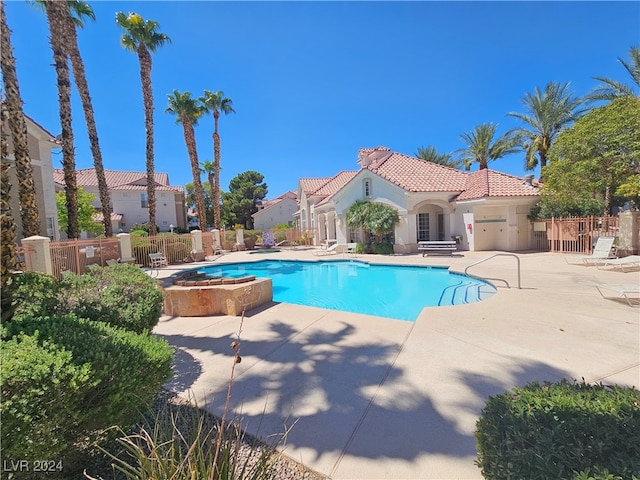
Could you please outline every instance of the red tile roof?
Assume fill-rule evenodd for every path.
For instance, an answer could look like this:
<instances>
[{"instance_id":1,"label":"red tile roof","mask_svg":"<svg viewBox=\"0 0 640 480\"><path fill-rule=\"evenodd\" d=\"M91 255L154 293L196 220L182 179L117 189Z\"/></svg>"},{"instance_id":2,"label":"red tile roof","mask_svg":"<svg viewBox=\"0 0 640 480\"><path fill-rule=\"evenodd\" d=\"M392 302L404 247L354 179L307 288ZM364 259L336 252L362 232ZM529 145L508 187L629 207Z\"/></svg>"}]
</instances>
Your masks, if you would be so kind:
<instances>
[{"instance_id":1,"label":"red tile roof","mask_svg":"<svg viewBox=\"0 0 640 480\"><path fill-rule=\"evenodd\" d=\"M457 201L483 198L488 197L538 196L539 192L538 188L532 185L527 185L524 179L518 177L493 170L488 169L484 169L468 174L467 175L467 183L464 190L456 199Z\"/></svg>"},{"instance_id":2,"label":"red tile roof","mask_svg":"<svg viewBox=\"0 0 640 480\"><path fill-rule=\"evenodd\" d=\"M398 186L410 192L441 191L459 192L465 189L466 179L468 174L459 170L434 163L423 161L417 158L394 152L387 156L375 161L366 168Z\"/></svg>"},{"instance_id":3,"label":"red tile roof","mask_svg":"<svg viewBox=\"0 0 640 480\"><path fill-rule=\"evenodd\" d=\"M360 171L368 170L409 192L446 192L459 193L455 200L465 200L493 197L539 196L538 182L533 180L533 185L528 185L523 178L487 169L471 173L448 167L391 151L386 147L361 148L358 155L360 161L364 159L372 162L367 166L362 167ZM343 171L331 178L301 179L299 184L308 195L325 197L315 205L327 203L333 195L347 184L359 171Z\"/></svg>"},{"instance_id":4,"label":"red tile roof","mask_svg":"<svg viewBox=\"0 0 640 480\"><path fill-rule=\"evenodd\" d=\"M325 204L330 200L332 196L345 186L348 182L358 174L358 171L342 171L319 188L313 195L324 196L324 198L315 205L319 206Z\"/></svg>"},{"instance_id":5,"label":"red tile roof","mask_svg":"<svg viewBox=\"0 0 640 480\"><path fill-rule=\"evenodd\" d=\"M262 201L262 206L265 208L278 203L285 199L290 199L297 200L297 196L296 192L292 191L289 191L275 198L270 200L266 200Z\"/></svg>"},{"instance_id":6,"label":"red tile roof","mask_svg":"<svg viewBox=\"0 0 640 480\"><path fill-rule=\"evenodd\" d=\"M311 194L322 196L330 196L334 194L347 184L359 171L342 171L336 175L322 185L316 190Z\"/></svg>"},{"instance_id":7,"label":"red tile roof","mask_svg":"<svg viewBox=\"0 0 640 480\"><path fill-rule=\"evenodd\" d=\"M105 177L109 190L133 190L142 191L146 190L146 172L134 172L105 170ZM81 187L98 187L97 177L94 168L76 170L77 185ZM170 186L168 175L164 173L155 172L156 190L161 191L171 191L184 192L183 186ZM65 184L63 170L59 169L54 169L54 181L63 185Z\"/></svg>"},{"instance_id":8,"label":"red tile roof","mask_svg":"<svg viewBox=\"0 0 640 480\"><path fill-rule=\"evenodd\" d=\"M301 187L302 191L310 195L327 182L332 179L330 177L325 177L321 178L301 178L299 182Z\"/></svg>"}]
</instances>

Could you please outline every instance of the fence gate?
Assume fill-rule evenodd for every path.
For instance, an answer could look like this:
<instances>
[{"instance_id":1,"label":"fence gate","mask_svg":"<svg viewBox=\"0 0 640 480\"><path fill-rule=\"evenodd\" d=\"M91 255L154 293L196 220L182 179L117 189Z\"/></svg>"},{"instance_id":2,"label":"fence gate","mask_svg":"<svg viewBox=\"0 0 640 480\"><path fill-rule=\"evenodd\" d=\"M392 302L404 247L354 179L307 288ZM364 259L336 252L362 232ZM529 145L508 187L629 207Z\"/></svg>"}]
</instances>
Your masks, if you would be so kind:
<instances>
[{"instance_id":1,"label":"fence gate","mask_svg":"<svg viewBox=\"0 0 640 480\"><path fill-rule=\"evenodd\" d=\"M536 248L540 250L562 253L570 253L591 254L595 243L600 236L612 236L617 237L619 233L619 217L585 217L556 218L534 221L534 239Z\"/></svg>"},{"instance_id":2,"label":"fence gate","mask_svg":"<svg viewBox=\"0 0 640 480\"><path fill-rule=\"evenodd\" d=\"M105 238L97 239L63 241L59 242L51 242L50 249L54 277L61 278L63 271L70 271L79 274L86 273L88 265L97 265L106 266L106 260L112 259L116 259L120 257L120 246L118 238Z\"/></svg>"}]
</instances>

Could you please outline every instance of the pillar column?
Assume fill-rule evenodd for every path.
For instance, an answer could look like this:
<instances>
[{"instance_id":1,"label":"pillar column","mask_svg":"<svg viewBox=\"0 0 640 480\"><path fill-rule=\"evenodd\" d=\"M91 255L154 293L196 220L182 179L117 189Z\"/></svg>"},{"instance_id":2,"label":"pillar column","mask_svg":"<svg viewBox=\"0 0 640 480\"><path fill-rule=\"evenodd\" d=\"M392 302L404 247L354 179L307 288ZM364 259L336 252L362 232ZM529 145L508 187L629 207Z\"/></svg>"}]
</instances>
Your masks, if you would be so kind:
<instances>
[{"instance_id":1,"label":"pillar column","mask_svg":"<svg viewBox=\"0 0 640 480\"><path fill-rule=\"evenodd\" d=\"M50 240L48 237L38 236L33 236L22 239L21 244L24 248L25 262L27 271L39 272L51 275L53 275L53 268L50 250Z\"/></svg>"},{"instance_id":2,"label":"pillar column","mask_svg":"<svg viewBox=\"0 0 640 480\"><path fill-rule=\"evenodd\" d=\"M192 230L191 232L192 244L192 248L191 255L194 261L203 261L205 258L205 253L203 249L202 236L202 230Z\"/></svg>"},{"instance_id":3,"label":"pillar column","mask_svg":"<svg viewBox=\"0 0 640 480\"><path fill-rule=\"evenodd\" d=\"M135 263L135 259L132 255L131 236L127 233L120 233L115 236L118 237L120 245L120 263Z\"/></svg>"},{"instance_id":4,"label":"pillar column","mask_svg":"<svg viewBox=\"0 0 640 480\"><path fill-rule=\"evenodd\" d=\"M619 230L617 252L618 257L638 254L640 251L640 239L638 233L639 228L640 212L634 211L627 211L619 213Z\"/></svg>"}]
</instances>

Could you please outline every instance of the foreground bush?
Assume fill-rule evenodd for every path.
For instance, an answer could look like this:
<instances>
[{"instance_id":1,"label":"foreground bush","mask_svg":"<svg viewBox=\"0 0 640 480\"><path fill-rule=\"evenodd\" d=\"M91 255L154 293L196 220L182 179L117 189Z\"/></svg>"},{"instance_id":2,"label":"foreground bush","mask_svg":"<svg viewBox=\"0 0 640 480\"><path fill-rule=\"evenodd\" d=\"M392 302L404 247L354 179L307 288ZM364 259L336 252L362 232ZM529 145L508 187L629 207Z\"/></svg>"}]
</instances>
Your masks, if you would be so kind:
<instances>
[{"instance_id":1,"label":"foreground bush","mask_svg":"<svg viewBox=\"0 0 640 480\"><path fill-rule=\"evenodd\" d=\"M640 391L632 388L579 384L564 380L558 383L532 383L489 399L477 423L476 437L478 452L477 464L482 468L483 476L488 479L526 479L530 480L569 479L630 479L640 474Z\"/></svg>"},{"instance_id":2,"label":"foreground bush","mask_svg":"<svg viewBox=\"0 0 640 480\"><path fill-rule=\"evenodd\" d=\"M119 264L106 268L91 265L85 275L66 273L62 281L58 282L53 276L30 272L17 276L13 293L13 301L16 307L14 317L18 319L33 318L68 313L72 313L79 317L107 323L140 333L151 330L157 323L162 312L163 294L153 279L140 269L132 265Z\"/></svg>"},{"instance_id":3,"label":"foreground bush","mask_svg":"<svg viewBox=\"0 0 640 480\"><path fill-rule=\"evenodd\" d=\"M78 441L112 425L127 425L137 418L140 412L146 411L154 397L171 374L172 349L164 340L144 334L140 334L68 314L32 319L16 318L3 329L3 339L0 349L2 360L0 374L3 457L7 460L41 460L45 458L60 458Z\"/></svg>"}]
</instances>

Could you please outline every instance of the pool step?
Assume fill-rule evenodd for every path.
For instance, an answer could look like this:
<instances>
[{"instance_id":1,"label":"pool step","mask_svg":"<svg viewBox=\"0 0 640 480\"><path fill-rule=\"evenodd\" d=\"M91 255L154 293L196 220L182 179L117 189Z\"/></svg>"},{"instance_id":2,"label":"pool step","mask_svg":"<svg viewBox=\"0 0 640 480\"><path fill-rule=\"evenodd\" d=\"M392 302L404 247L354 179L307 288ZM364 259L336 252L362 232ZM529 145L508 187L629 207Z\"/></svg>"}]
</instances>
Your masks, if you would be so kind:
<instances>
[{"instance_id":1,"label":"pool step","mask_svg":"<svg viewBox=\"0 0 640 480\"><path fill-rule=\"evenodd\" d=\"M488 285L478 285L477 283L464 281L460 281L460 282L445 289L441 297L438 306L447 306L473 303L487 299L495 293L495 289Z\"/></svg>"}]
</instances>

